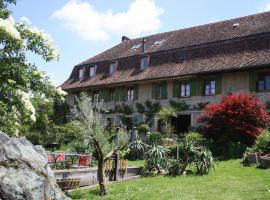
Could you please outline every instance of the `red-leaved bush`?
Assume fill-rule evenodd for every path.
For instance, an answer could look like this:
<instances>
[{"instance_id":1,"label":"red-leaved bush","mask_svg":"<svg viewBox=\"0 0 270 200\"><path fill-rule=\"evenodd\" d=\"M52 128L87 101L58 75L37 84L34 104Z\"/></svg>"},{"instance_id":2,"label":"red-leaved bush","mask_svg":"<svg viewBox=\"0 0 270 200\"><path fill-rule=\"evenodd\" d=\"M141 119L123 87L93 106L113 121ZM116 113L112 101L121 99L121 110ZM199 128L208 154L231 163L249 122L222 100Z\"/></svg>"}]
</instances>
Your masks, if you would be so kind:
<instances>
[{"instance_id":1,"label":"red-leaved bush","mask_svg":"<svg viewBox=\"0 0 270 200\"><path fill-rule=\"evenodd\" d=\"M233 142L241 142L245 144L250 144L254 141L255 137L261 133L269 124L269 119L268 115L265 110L265 105L261 103L259 99L252 95L243 93L241 94L230 94L226 96L221 97L221 103L212 104L208 105L204 108L203 113L198 119L198 121L204 124L203 131L206 136L211 138L219 142L224 143L232 141Z\"/></svg>"}]
</instances>

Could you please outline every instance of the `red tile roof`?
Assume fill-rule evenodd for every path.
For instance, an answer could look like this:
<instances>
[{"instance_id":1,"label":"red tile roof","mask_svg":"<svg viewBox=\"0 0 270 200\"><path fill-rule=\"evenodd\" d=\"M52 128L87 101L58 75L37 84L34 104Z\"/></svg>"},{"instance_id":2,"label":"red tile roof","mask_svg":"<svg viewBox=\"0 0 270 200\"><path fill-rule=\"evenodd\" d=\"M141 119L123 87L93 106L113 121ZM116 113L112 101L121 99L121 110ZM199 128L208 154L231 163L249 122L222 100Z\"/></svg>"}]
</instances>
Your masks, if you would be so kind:
<instances>
[{"instance_id":1,"label":"red tile roof","mask_svg":"<svg viewBox=\"0 0 270 200\"><path fill-rule=\"evenodd\" d=\"M270 64L270 52L269 48L243 51L236 53L224 53L213 55L206 57L200 57L188 60L182 63L168 63L152 66L143 71L139 70L138 66L118 66L116 73L112 76L107 76L105 68L98 64L98 68L96 76L80 81L72 76L60 87L66 90L78 88L85 88L93 86L116 84L128 82L174 77L209 72L216 72L224 70L244 69L253 66L266 65ZM270 12L267 12L234 19L215 23L213 23L174 31L162 33L145 37L145 53L148 54L182 48L215 42L219 41L230 40L247 36L259 35L265 33L270 33ZM138 56L141 52L141 48L134 50L131 49L135 45L141 44L143 38L138 38L125 41L108 50L89 59L75 66L74 71L78 67L108 61L121 59L134 56ZM164 41L159 45L155 45L154 41Z\"/></svg>"}]
</instances>

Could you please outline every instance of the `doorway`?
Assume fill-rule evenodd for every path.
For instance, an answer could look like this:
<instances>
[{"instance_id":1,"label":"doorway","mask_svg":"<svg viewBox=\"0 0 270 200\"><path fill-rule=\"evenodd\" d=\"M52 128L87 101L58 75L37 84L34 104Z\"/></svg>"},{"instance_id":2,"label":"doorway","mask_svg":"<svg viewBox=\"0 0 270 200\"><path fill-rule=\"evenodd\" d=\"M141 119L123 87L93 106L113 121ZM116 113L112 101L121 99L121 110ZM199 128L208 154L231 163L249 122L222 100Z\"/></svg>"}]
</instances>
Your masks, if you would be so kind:
<instances>
[{"instance_id":1,"label":"doorway","mask_svg":"<svg viewBox=\"0 0 270 200\"><path fill-rule=\"evenodd\" d=\"M185 114L187 115L178 115L177 117L173 117L171 120L171 122L175 129L175 133L178 134L182 134L188 132L191 126L191 115L189 114Z\"/></svg>"}]
</instances>

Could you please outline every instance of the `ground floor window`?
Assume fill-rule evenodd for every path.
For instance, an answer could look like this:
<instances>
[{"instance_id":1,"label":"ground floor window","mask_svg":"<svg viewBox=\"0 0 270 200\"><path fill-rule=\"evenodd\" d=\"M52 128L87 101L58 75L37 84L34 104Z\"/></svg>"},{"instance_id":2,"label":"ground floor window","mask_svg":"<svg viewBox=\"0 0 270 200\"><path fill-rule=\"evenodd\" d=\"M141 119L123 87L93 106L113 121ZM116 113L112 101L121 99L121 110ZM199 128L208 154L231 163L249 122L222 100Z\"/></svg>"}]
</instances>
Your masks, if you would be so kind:
<instances>
[{"instance_id":1,"label":"ground floor window","mask_svg":"<svg viewBox=\"0 0 270 200\"><path fill-rule=\"evenodd\" d=\"M134 99L134 88L132 87L128 88L127 87L126 94L126 100L129 101L133 101Z\"/></svg>"},{"instance_id":2,"label":"ground floor window","mask_svg":"<svg viewBox=\"0 0 270 200\"><path fill-rule=\"evenodd\" d=\"M260 92L268 90L270 90L270 74L264 74L260 75L258 79L259 79L258 82L258 91Z\"/></svg>"}]
</instances>

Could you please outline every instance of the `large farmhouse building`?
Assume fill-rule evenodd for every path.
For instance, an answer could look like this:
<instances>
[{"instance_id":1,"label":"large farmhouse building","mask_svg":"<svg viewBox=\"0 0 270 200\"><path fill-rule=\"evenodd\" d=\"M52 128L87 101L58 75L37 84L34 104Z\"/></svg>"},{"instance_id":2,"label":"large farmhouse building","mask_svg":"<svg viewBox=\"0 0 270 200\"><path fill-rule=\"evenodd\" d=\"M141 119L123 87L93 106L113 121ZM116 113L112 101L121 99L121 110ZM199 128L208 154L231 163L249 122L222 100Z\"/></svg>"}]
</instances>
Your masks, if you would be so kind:
<instances>
[{"instance_id":1,"label":"large farmhouse building","mask_svg":"<svg viewBox=\"0 0 270 200\"><path fill-rule=\"evenodd\" d=\"M95 102L103 99L108 109L104 116L107 120L116 122L125 119L131 126L146 120L148 110L159 104L163 106L175 106L178 111L178 117L172 120L178 132L185 132L191 127L196 127L198 124L196 119L201 112L203 105L219 101L221 96L230 92L236 93L245 92L255 93L266 104L270 99L270 11L244 17L199 26L132 39L123 36L121 43L75 66L68 80L60 86L69 93L66 100L69 104L73 103L75 95L83 91L89 93ZM153 129L158 129L158 115L153 115L149 121Z\"/></svg>"}]
</instances>

